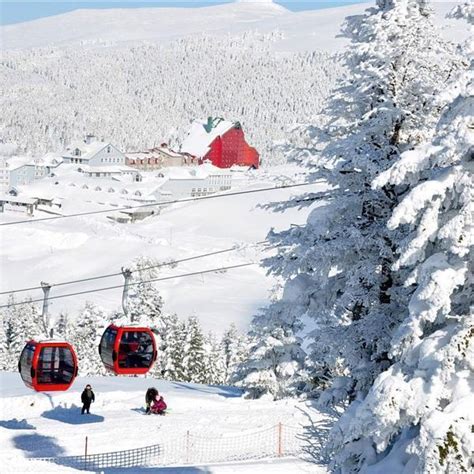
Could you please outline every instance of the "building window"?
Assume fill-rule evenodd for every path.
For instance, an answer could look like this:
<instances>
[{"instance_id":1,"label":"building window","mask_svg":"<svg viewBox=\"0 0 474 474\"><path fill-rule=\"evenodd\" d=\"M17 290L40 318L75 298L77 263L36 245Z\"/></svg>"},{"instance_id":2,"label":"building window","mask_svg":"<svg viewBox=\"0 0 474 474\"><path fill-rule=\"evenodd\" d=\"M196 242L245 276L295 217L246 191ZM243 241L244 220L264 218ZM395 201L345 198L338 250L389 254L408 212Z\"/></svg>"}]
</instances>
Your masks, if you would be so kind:
<instances>
[{"instance_id":1,"label":"building window","mask_svg":"<svg viewBox=\"0 0 474 474\"><path fill-rule=\"evenodd\" d=\"M110 153L111 152L111 148L109 145L107 148L107 153Z\"/></svg>"}]
</instances>

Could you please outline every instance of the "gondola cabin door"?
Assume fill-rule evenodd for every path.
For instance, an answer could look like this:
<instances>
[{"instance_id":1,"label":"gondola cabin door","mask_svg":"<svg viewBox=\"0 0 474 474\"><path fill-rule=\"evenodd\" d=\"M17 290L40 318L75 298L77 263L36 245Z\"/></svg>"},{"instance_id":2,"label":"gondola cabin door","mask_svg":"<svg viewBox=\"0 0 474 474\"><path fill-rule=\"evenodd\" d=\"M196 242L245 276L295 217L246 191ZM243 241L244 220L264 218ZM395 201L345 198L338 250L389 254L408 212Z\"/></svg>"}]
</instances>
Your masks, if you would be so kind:
<instances>
[{"instance_id":1,"label":"gondola cabin door","mask_svg":"<svg viewBox=\"0 0 474 474\"><path fill-rule=\"evenodd\" d=\"M40 392L47 391L65 391L71 386L78 372L78 367L77 358L73 348L69 343L60 341L39 341L31 340L25 346L20 356L18 367L22 380L28 387Z\"/></svg>"},{"instance_id":2,"label":"gondola cabin door","mask_svg":"<svg viewBox=\"0 0 474 474\"><path fill-rule=\"evenodd\" d=\"M157 357L157 352L155 340L153 333L149 328L134 326L122 326L110 325L105 331L101 339L99 347L99 352L103 363L107 370L111 371L118 375L128 375L145 374L150 370Z\"/></svg>"}]
</instances>

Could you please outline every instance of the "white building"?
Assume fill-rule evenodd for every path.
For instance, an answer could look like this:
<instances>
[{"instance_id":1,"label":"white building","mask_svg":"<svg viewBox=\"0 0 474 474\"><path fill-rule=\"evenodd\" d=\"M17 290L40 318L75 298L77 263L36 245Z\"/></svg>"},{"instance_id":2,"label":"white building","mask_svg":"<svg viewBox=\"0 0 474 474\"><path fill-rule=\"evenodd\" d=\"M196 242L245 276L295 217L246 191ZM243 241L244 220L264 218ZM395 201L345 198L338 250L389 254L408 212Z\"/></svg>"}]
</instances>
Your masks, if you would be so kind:
<instances>
[{"instance_id":1,"label":"white building","mask_svg":"<svg viewBox=\"0 0 474 474\"><path fill-rule=\"evenodd\" d=\"M161 172L158 176L167 179L153 193L157 200L180 199L190 197L196 197L205 196L231 189L232 185L232 175L229 170L219 168L207 163L199 167L179 168L172 168L166 171Z\"/></svg>"},{"instance_id":2,"label":"white building","mask_svg":"<svg viewBox=\"0 0 474 474\"><path fill-rule=\"evenodd\" d=\"M97 140L95 136L91 135L87 135L83 141L74 143L67 147L62 156L64 163L68 163L83 164L91 166L126 165L126 156L111 143Z\"/></svg>"},{"instance_id":3,"label":"white building","mask_svg":"<svg viewBox=\"0 0 474 474\"><path fill-rule=\"evenodd\" d=\"M111 178L119 181L123 177L127 177L133 181L140 182L142 179L142 175L135 169L131 167L125 166L91 166L87 165L80 168L80 171L86 176L92 178Z\"/></svg>"},{"instance_id":4,"label":"white building","mask_svg":"<svg viewBox=\"0 0 474 474\"><path fill-rule=\"evenodd\" d=\"M59 154L53 153L48 153L40 158L34 158L33 162L35 166L35 179L40 179L44 177L48 176L63 162L63 158Z\"/></svg>"},{"instance_id":5,"label":"white building","mask_svg":"<svg viewBox=\"0 0 474 474\"><path fill-rule=\"evenodd\" d=\"M11 189L23 185L27 185L33 183L36 175L34 162L33 164L30 157L11 157L7 158L0 158L0 192L7 192Z\"/></svg>"}]
</instances>

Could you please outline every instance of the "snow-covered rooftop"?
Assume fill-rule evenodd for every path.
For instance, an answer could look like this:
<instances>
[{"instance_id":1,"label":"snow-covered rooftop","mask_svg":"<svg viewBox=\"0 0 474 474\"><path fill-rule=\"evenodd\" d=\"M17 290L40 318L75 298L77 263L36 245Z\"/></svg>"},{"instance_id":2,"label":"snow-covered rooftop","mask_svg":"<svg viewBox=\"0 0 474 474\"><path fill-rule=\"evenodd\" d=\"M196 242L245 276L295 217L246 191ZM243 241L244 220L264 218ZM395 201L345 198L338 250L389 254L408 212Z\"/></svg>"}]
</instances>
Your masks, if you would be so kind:
<instances>
[{"instance_id":1,"label":"snow-covered rooftop","mask_svg":"<svg viewBox=\"0 0 474 474\"><path fill-rule=\"evenodd\" d=\"M35 199L25 197L21 197L9 195L1 195L0 197L0 201L13 203L22 204L34 204L38 201Z\"/></svg>"},{"instance_id":2,"label":"snow-covered rooftop","mask_svg":"<svg viewBox=\"0 0 474 474\"><path fill-rule=\"evenodd\" d=\"M109 142L95 140L88 143L84 141L79 141L71 143L66 149L62 156L65 157L75 157L72 152L78 148L81 152L80 156L81 160L86 160L90 159L94 156L100 151L107 146L111 146L113 145Z\"/></svg>"},{"instance_id":3,"label":"snow-covered rooftop","mask_svg":"<svg viewBox=\"0 0 474 474\"><path fill-rule=\"evenodd\" d=\"M34 164L31 157L21 156L14 156L7 158L3 158L1 164L11 170L17 169L25 165L29 165L34 166Z\"/></svg>"},{"instance_id":4,"label":"snow-covered rooftop","mask_svg":"<svg viewBox=\"0 0 474 474\"><path fill-rule=\"evenodd\" d=\"M230 175L230 171L216 167L209 163L204 164L199 166L187 167L170 167L161 171L163 175L171 180L186 180L205 179L212 175Z\"/></svg>"},{"instance_id":5,"label":"snow-covered rooftop","mask_svg":"<svg viewBox=\"0 0 474 474\"><path fill-rule=\"evenodd\" d=\"M193 122L188 135L183 142L181 146L181 152L190 154L197 157L201 158L205 156L209 150L211 143L218 137L223 135L235 125L235 122L228 121L220 118L210 118L207 120L197 120Z\"/></svg>"}]
</instances>

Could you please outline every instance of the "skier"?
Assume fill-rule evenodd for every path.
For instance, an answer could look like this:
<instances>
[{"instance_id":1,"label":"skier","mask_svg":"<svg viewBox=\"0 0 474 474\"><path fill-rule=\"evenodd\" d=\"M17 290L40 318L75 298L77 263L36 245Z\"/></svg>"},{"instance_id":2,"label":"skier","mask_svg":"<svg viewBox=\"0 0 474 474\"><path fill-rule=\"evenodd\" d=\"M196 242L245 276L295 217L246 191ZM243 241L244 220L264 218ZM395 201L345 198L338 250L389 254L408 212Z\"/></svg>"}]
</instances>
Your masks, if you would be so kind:
<instances>
[{"instance_id":1,"label":"skier","mask_svg":"<svg viewBox=\"0 0 474 474\"><path fill-rule=\"evenodd\" d=\"M150 414L151 406L155 398L158 394L158 390L156 388L152 387L147 390L145 398L146 404L146 414Z\"/></svg>"},{"instance_id":2,"label":"skier","mask_svg":"<svg viewBox=\"0 0 474 474\"><path fill-rule=\"evenodd\" d=\"M81 395L81 400L83 404L82 411L81 409L81 414L84 414L85 411L88 415L89 413L91 403L95 401L95 395L93 391L92 390L91 385L87 384L85 388Z\"/></svg>"},{"instance_id":3,"label":"skier","mask_svg":"<svg viewBox=\"0 0 474 474\"><path fill-rule=\"evenodd\" d=\"M160 396L157 392L157 394L151 407L151 413L160 415L164 415L167 408L167 405L164 400L162 396Z\"/></svg>"}]
</instances>

